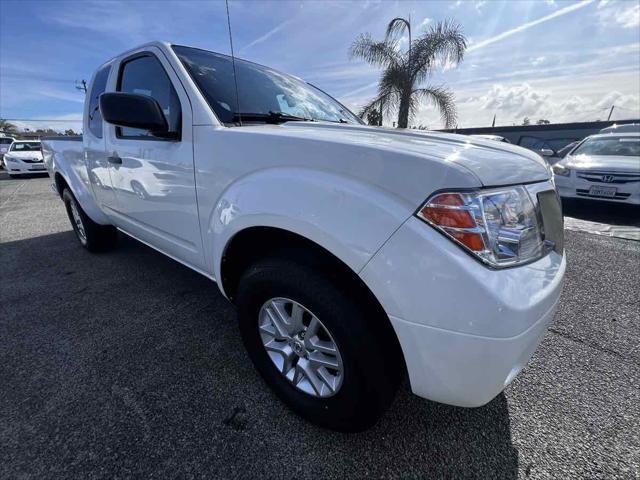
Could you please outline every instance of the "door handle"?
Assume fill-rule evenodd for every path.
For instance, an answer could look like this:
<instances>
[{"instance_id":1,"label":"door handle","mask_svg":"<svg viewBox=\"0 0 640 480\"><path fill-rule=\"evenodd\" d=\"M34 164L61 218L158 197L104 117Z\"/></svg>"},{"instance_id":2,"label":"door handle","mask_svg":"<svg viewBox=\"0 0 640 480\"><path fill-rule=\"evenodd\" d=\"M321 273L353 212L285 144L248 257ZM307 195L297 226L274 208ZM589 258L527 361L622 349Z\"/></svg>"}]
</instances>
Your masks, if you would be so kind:
<instances>
[{"instance_id":1,"label":"door handle","mask_svg":"<svg viewBox=\"0 0 640 480\"><path fill-rule=\"evenodd\" d=\"M113 155L115 156L109 156L107 159L109 163L120 165L122 164L122 158L117 155Z\"/></svg>"}]
</instances>

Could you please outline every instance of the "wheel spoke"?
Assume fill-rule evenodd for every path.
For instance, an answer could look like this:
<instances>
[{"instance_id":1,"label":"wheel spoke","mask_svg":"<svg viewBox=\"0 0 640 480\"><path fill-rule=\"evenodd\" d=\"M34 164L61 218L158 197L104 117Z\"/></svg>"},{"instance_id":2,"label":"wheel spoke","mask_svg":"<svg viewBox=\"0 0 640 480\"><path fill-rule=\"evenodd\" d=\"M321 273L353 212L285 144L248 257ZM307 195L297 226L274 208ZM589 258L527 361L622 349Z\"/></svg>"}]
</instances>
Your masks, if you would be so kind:
<instances>
[{"instance_id":1,"label":"wheel spoke","mask_svg":"<svg viewBox=\"0 0 640 480\"><path fill-rule=\"evenodd\" d=\"M317 372L319 377L329 388L332 392L336 392L338 381L339 383L339 377L334 375L330 374L326 368L321 368L317 370Z\"/></svg>"},{"instance_id":2,"label":"wheel spoke","mask_svg":"<svg viewBox=\"0 0 640 480\"><path fill-rule=\"evenodd\" d=\"M261 325L259 329L261 333L263 333L275 338L277 334L276 335L276 330L273 324L266 323L268 324L265 324Z\"/></svg>"},{"instance_id":3,"label":"wheel spoke","mask_svg":"<svg viewBox=\"0 0 640 480\"><path fill-rule=\"evenodd\" d=\"M305 338L305 348L311 351L318 351L327 354L332 355L336 355L337 350L335 344L331 341L321 340L316 336L307 335Z\"/></svg>"},{"instance_id":4,"label":"wheel spoke","mask_svg":"<svg viewBox=\"0 0 640 480\"><path fill-rule=\"evenodd\" d=\"M298 303L292 303L292 313L290 318L289 331L290 335L295 335L299 333L304 330L303 319L304 310Z\"/></svg>"},{"instance_id":5,"label":"wheel spoke","mask_svg":"<svg viewBox=\"0 0 640 480\"><path fill-rule=\"evenodd\" d=\"M283 362L279 365L277 365L282 373L286 375L293 367L297 358L298 358L292 349L288 344L284 342L280 342L276 340L273 340L266 344L265 343L265 347L268 352L272 352L276 353L281 356Z\"/></svg>"},{"instance_id":6,"label":"wheel spoke","mask_svg":"<svg viewBox=\"0 0 640 480\"><path fill-rule=\"evenodd\" d=\"M322 367L327 367L335 369L339 369L339 364L337 358L324 354L320 352L313 352L309 354L308 359L309 361L316 369Z\"/></svg>"},{"instance_id":7,"label":"wheel spoke","mask_svg":"<svg viewBox=\"0 0 640 480\"><path fill-rule=\"evenodd\" d=\"M301 370L304 376L318 396L322 396L322 386L324 382L319 378L315 370L307 359L301 358L299 362L297 363L296 368Z\"/></svg>"},{"instance_id":8,"label":"wheel spoke","mask_svg":"<svg viewBox=\"0 0 640 480\"><path fill-rule=\"evenodd\" d=\"M268 316L275 329L276 334L276 338L281 339L290 339L287 329L285 325L275 302L271 302L273 303L265 310Z\"/></svg>"}]
</instances>

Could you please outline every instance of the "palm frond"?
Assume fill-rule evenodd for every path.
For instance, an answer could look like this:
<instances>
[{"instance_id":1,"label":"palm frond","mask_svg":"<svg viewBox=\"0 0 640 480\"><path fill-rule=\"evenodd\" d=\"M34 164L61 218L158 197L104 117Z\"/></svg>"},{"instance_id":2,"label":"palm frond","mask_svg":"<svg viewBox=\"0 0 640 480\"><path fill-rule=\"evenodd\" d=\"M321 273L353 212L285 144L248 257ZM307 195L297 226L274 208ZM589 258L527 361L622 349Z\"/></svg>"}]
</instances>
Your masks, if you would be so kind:
<instances>
[{"instance_id":1,"label":"palm frond","mask_svg":"<svg viewBox=\"0 0 640 480\"><path fill-rule=\"evenodd\" d=\"M401 37L405 30L410 30L410 26L409 22L405 19L401 17L396 17L390 21L387 27L385 38L385 40L396 40Z\"/></svg>"},{"instance_id":2,"label":"palm frond","mask_svg":"<svg viewBox=\"0 0 640 480\"><path fill-rule=\"evenodd\" d=\"M457 64L463 59L467 44L466 38L463 34L459 25L451 20L446 21L441 21L430 27L426 34L414 42L412 49L412 73L417 82L421 81L429 75L438 61L444 64L449 63Z\"/></svg>"},{"instance_id":3,"label":"palm frond","mask_svg":"<svg viewBox=\"0 0 640 480\"><path fill-rule=\"evenodd\" d=\"M373 40L369 34L361 34L354 42L351 47L349 52L350 58L359 58L371 64L379 66L384 68L396 64L400 58L398 51L396 49L396 42L390 41L377 42Z\"/></svg>"},{"instance_id":4,"label":"palm frond","mask_svg":"<svg viewBox=\"0 0 640 480\"><path fill-rule=\"evenodd\" d=\"M379 94L367 104L361 108L358 114L360 118L365 118L370 111L374 109L378 109L382 106L381 110L383 114L389 114L393 112L397 109L399 98L396 92L379 92Z\"/></svg>"},{"instance_id":5,"label":"palm frond","mask_svg":"<svg viewBox=\"0 0 640 480\"><path fill-rule=\"evenodd\" d=\"M456 124L457 114L455 104L455 98L453 92L441 86L429 86L431 87L416 89L413 91L412 100L415 99L416 101L425 100L436 106L440 113L441 118L447 129Z\"/></svg>"}]
</instances>

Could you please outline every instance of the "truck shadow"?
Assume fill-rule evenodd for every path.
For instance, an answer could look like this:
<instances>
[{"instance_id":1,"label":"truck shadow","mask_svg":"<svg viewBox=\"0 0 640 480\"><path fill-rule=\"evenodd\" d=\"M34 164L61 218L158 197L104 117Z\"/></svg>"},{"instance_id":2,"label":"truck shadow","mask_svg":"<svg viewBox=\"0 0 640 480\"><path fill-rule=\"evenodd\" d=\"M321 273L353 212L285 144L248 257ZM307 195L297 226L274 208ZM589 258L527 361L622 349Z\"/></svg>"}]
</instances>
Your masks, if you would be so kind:
<instances>
[{"instance_id":1,"label":"truck shadow","mask_svg":"<svg viewBox=\"0 0 640 480\"><path fill-rule=\"evenodd\" d=\"M512 444L509 409L503 393L483 408L462 409L429 402L411 395L406 381L389 411L373 429L352 436L320 429L300 419L279 402L257 375L243 349L233 309L209 280L124 235L117 249L107 254L91 255L80 247L71 231L49 235L0 244L0 327L4 347L0 349L5 409L0 425L11 469L25 475L45 471L84 476L89 472L141 476L182 476L187 470L194 475L226 477L378 477L517 478L519 454Z\"/></svg>"}]
</instances>

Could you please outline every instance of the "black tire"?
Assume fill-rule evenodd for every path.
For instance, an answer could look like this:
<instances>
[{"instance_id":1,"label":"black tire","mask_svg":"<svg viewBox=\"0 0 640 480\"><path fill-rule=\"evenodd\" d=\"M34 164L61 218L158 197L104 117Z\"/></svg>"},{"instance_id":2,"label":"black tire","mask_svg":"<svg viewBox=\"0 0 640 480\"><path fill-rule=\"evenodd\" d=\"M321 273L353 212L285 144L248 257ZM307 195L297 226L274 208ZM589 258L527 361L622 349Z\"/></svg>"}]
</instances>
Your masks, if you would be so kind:
<instances>
[{"instance_id":1,"label":"black tire","mask_svg":"<svg viewBox=\"0 0 640 480\"><path fill-rule=\"evenodd\" d=\"M259 261L247 269L240 281L237 298L240 328L244 344L253 363L268 385L273 389L280 399L294 411L311 422L323 427L344 432L355 432L364 430L374 425L391 403L404 372L398 366L397 352L389 346L379 325L380 319L371 318L369 309L364 305L358 304L358 297L354 295L336 279L316 268L288 260L274 258ZM284 297L300 303L320 319L332 336L339 350L344 367L344 374L341 386L333 396L324 398L308 394L295 387L275 366L267 354L259 333L259 311L266 301L276 297Z\"/></svg>"},{"instance_id":2,"label":"black tire","mask_svg":"<svg viewBox=\"0 0 640 480\"><path fill-rule=\"evenodd\" d=\"M65 188L63 192L62 197L68 216L74 231L81 245L91 252L99 252L111 249L117 244L117 229L110 225L101 225L95 222L86 214L69 189ZM74 206L77 209L84 234L81 233L81 230L74 218L73 210Z\"/></svg>"}]
</instances>

